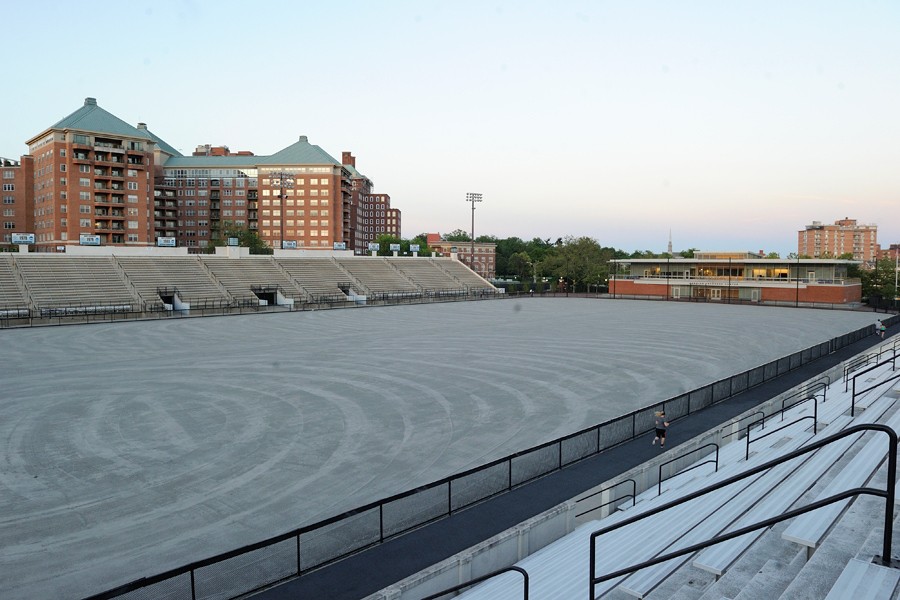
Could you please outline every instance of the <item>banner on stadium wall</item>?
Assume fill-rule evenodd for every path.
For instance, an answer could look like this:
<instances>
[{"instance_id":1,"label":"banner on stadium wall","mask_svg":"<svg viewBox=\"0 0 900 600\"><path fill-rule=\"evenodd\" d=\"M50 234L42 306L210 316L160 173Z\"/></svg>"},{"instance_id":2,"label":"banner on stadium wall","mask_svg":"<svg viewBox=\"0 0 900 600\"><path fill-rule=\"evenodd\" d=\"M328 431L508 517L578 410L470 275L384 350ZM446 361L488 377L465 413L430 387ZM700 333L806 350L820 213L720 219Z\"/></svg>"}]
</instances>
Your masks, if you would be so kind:
<instances>
[{"instance_id":1,"label":"banner on stadium wall","mask_svg":"<svg viewBox=\"0 0 900 600\"><path fill-rule=\"evenodd\" d=\"M333 245L333 250L346 250L346 242L334 242Z\"/></svg>"},{"instance_id":2,"label":"banner on stadium wall","mask_svg":"<svg viewBox=\"0 0 900 600\"><path fill-rule=\"evenodd\" d=\"M176 247L176 237L157 237L157 247Z\"/></svg>"},{"instance_id":3,"label":"banner on stadium wall","mask_svg":"<svg viewBox=\"0 0 900 600\"><path fill-rule=\"evenodd\" d=\"M394 251L399 252L402 245L393 243L389 246L390 251Z\"/></svg>"},{"instance_id":4,"label":"banner on stadium wall","mask_svg":"<svg viewBox=\"0 0 900 600\"><path fill-rule=\"evenodd\" d=\"M20 245L25 244L35 244L35 234L31 233L11 233L11 243Z\"/></svg>"},{"instance_id":5,"label":"banner on stadium wall","mask_svg":"<svg viewBox=\"0 0 900 600\"><path fill-rule=\"evenodd\" d=\"M285 249L296 249L297 247L297 243L296 241L292 241L284 240L282 243L282 248Z\"/></svg>"},{"instance_id":6,"label":"banner on stadium wall","mask_svg":"<svg viewBox=\"0 0 900 600\"><path fill-rule=\"evenodd\" d=\"M371 251L379 251L380 247L379 243L369 243L368 246L368 250Z\"/></svg>"},{"instance_id":7,"label":"banner on stadium wall","mask_svg":"<svg viewBox=\"0 0 900 600\"><path fill-rule=\"evenodd\" d=\"M419 252L420 250L420 245L416 244L411 244L409 248L410 248L410 252Z\"/></svg>"},{"instance_id":8,"label":"banner on stadium wall","mask_svg":"<svg viewBox=\"0 0 900 600\"><path fill-rule=\"evenodd\" d=\"M79 241L80 245L89 246L101 246L101 239L99 235L85 234L80 234Z\"/></svg>"}]
</instances>

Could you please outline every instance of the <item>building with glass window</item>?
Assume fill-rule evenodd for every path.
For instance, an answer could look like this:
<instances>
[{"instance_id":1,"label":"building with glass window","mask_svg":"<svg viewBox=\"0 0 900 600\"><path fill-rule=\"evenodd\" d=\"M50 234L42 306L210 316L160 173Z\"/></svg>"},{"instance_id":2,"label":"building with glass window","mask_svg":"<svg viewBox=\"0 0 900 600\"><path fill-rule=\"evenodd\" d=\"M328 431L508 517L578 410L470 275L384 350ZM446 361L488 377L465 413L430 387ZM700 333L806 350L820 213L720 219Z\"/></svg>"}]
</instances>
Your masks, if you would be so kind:
<instances>
[{"instance_id":1,"label":"building with glass window","mask_svg":"<svg viewBox=\"0 0 900 600\"><path fill-rule=\"evenodd\" d=\"M650 258L613 260L614 265L608 282L610 294L616 296L661 299L687 299L711 301L738 301L788 305L832 305L851 306L861 302L861 281L848 276L848 267L861 261L830 259L791 259L767 258L760 254L737 252L696 252L694 258Z\"/></svg>"},{"instance_id":2,"label":"building with glass window","mask_svg":"<svg viewBox=\"0 0 900 600\"><path fill-rule=\"evenodd\" d=\"M17 160L0 157L0 210L2 210L2 232L0 232L0 245L13 245L13 233L33 233L33 214L32 207L33 187L31 183L33 179L33 158L26 155Z\"/></svg>"},{"instance_id":3,"label":"building with glass window","mask_svg":"<svg viewBox=\"0 0 900 600\"><path fill-rule=\"evenodd\" d=\"M187 157L147 129L146 124L131 125L100 107L94 98L86 98L83 106L26 142L30 154L3 169L4 243L10 243L12 232L35 233L36 251L59 251L70 245L176 245L200 252L231 226L255 231L272 248L322 249L366 249L368 240L384 233L400 236L400 210L391 209L388 194L371 194L371 181L357 173L353 158L345 165L301 135L296 142L266 157L245 151L232 153L226 146L200 146ZM352 185L367 181L355 191Z\"/></svg>"},{"instance_id":4,"label":"building with glass window","mask_svg":"<svg viewBox=\"0 0 900 600\"><path fill-rule=\"evenodd\" d=\"M880 249L877 239L877 225L871 224L858 224L856 219L844 218L832 224L825 224L815 221L798 232L798 255L817 258L824 257L837 257L848 254L855 260L871 263L875 261L878 257Z\"/></svg>"}]
</instances>

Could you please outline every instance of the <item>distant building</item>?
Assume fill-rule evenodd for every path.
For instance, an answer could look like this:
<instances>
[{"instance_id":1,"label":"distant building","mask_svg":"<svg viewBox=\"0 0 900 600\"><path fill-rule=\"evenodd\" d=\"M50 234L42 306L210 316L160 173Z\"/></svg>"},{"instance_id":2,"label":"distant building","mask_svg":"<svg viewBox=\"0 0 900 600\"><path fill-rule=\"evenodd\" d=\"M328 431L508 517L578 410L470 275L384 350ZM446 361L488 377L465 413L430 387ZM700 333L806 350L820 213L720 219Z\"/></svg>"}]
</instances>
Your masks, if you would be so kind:
<instances>
[{"instance_id":1,"label":"distant building","mask_svg":"<svg viewBox=\"0 0 900 600\"><path fill-rule=\"evenodd\" d=\"M861 302L861 283L859 279L848 277L848 267L859 262L835 259L777 259L767 258L761 254L742 252L696 252L694 258L675 257L671 258L621 259L612 261L618 267L609 280L609 294L628 297L662 299L689 299L726 302L739 301L789 305L806 305L851 306Z\"/></svg>"},{"instance_id":2,"label":"distant building","mask_svg":"<svg viewBox=\"0 0 900 600\"><path fill-rule=\"evenodd\" d=\"M431 250L441 254L450 256L455 255L459 261L463 263L483 278L490 280L496 277L496 267L495 263L496 253L496 244L492 243L474 242L474 259L472 255L472 241L444 241L439 233L428 233L427 238L427 244Z\"/></svg>"},{"instance_id":3,"label":"distant building","mask_svg":"<svg viewBox=\"0 0 900 600\"><path fill-rule=\"evenodd\" d=\"M25 155L19 160L8 159L0 157L0 199L2 210L2 232L0 232L0 245L7 246L13 244L12 233L33 233L34 229L33 198L33 156Z\"/></svg>"},{"instance_id":4,"label":"distant building","mask_svg":"<svg viewBox=\"0 0 900 600\"><path fill-rule=\"evenodd\" d=\"M390 206L391 200L389 194L377 194L372 191L374 183L356 170L356 157L346 151L341 154L343 166L350 172L351 189L350 213L352 246L347 246L358 254L367 254L368 244L376 241L380 235L388 235L401 238L401 211Z\"/></svg>"},{"instance_id":5,"label":"distant building","mask_svg":"<svg viewBox=\"0 0 900 600\"><path fill-rule=\"evenodd\" d=\"M869 263L873 262L878 257L879 249L877 241L877 225L861 225L854 219L845 218L837 221L832 225L825 225L820 222L815 221L798 232L798 254L802 256L808 256L816 258L825 257L837 257L847 254L852 254L853 259Z\"/></svg>"},{"instance_id":6,"label":"distant building","mask_svg":"<svg viewBox=\"0 0 900 600\"><path fill-rule=\"evenodd\" d=\"M145 246L165 243L200 251L222 237L227 226L247 227L272 247L365 250L368 241L383 233L400 236L400 210L391 207L388 194L371 194L371 182L356 172L353 156L346 166L301 135L298 141L266 157L247 151L232 152L227 146L200 145L187 157L147 129L146 124L131 125L100 107L94 98L86 98L83 106L27 141L30 153L19 161L1 159L4 211L2 244L11 243L12 233L35 233L36 251L63 251L67 245L85 244Z\"/></svg>"}]
</instances>

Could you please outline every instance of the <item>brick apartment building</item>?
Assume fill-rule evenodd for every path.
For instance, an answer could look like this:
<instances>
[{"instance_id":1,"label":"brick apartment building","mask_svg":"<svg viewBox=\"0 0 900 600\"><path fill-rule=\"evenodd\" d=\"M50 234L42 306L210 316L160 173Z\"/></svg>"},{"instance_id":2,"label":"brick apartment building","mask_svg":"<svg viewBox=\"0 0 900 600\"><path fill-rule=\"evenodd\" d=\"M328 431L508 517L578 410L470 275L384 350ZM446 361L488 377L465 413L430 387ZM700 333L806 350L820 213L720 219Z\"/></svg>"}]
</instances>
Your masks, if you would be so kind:
<instances>
[{"instance_id":1,"label":"brick apartment building","mask_svg":"<svg viewBox=\"0 0 900 600\"><path fill-rule=\"evenodd\" d=\"M20 160L7 159L0 157L0 190L2 190L2 219L3 225L0 243L4 244L12 244L12 233L32 233L34 229L33 225L34 217L32 209L33 200L33 160L31 156L25 156Z\"/></svg>"},{"instance_id":2,"label":"brick apartment building","mask_svg":"<svg viewBox=\"0 0 900 600\"><path fill-rule=\"evenodd\" d=\"M226 146L199 146L191 156L185 156L139 123L135 128L99 106L95 98L87 98L82 107L26 142L30 152L19 161L3 160L3 182L5 214L3 244L11 244L11 233L35 233L36 251L58 251L68 245L85 244L140 246L172 244L199 251L209 245L230 224L255 230L269 246L311 249L350 249L364 252L369 238L385 233L400 235L400 210L391 209L388 194L371 194L371 181L357 173L353 156L348 167L301 135L298 141L266 157L244 151L232 153ZM354 193L355 175L369 183Z\"/></svg>"},{"instance_id":3,"label":"brick apartment building","mask_svg":"<svg viewBox=\"0 0 900 600\"><path fill-rule=\"evenodd\" d=\"M483 278L490 280L496 277L496 243L474 242L474 256L472 242L462 241L444 241L439 233L429 233L426 238L428 246L432 251L445 255L456 255L459 260Z\"/></svg>"},{"instance_id":4,"label":"brick apartment building","mask_svg":"<svg viewBox=\"0 0 900 600\"><path fill-rule=\"evenodd\" d=\"M374 185L372 181L356 169L356 159L351 152L342 152L342 165L351 173L351 238L353 242L353 248L357 254L366 254L369 243L375 242L379 235L389 235L399 238L401 234L401 211L390 206L390 196L386 194L376 194L372 192Z\"/></svg>"},{"instance_id":5,"label":"brick apartment building","mask_svg":"<svg viewBox=\"0 0 900 600\"><path fill-rule=\"evenodd\" d=\"M854 219L845 218L835 221L834 225L828 225L815 221L798 232L798 255L816 258L826 256L837 257L848 253L852 255L854 260L858 260L871 265L879 256L879 246L877 242L877 226L860 224Z\"/></svg>"}]
</instances>

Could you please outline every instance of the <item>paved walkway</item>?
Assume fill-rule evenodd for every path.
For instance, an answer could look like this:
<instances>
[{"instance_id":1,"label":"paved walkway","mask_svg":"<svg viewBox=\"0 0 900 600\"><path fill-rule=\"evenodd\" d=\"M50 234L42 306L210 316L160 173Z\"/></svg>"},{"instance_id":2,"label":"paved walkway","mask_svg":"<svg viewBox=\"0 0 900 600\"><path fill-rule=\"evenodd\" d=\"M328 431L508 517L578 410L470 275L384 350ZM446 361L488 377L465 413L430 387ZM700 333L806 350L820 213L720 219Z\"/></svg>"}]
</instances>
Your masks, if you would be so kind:
<instances>
[{"instance_id":1,"label":"paved walkway","mask_svg":"<svg viewBox=\"0 0 900 600\"><path fill-rule=\"evenodd\" d=\"M261 600L294 600L298 598L328 598L332 600L358 600L407 577L584 492L658 455L659 447L649 445L653 435L648 435L623 444L517 489L334 564L256 595ZM795 386L883 341L871 335L850 346L723 402L683 418L672 425L668 439L669 447L677 447L680 440L689 440Z\"/></svg>"}]
</instances>

